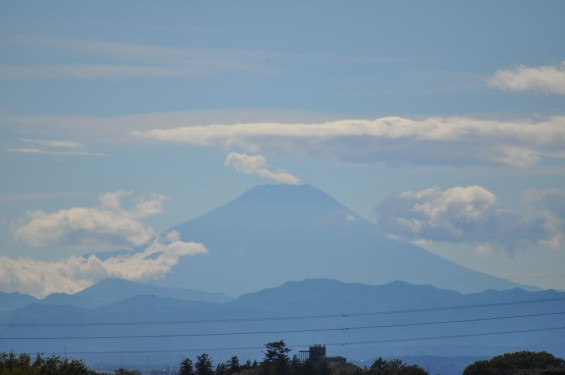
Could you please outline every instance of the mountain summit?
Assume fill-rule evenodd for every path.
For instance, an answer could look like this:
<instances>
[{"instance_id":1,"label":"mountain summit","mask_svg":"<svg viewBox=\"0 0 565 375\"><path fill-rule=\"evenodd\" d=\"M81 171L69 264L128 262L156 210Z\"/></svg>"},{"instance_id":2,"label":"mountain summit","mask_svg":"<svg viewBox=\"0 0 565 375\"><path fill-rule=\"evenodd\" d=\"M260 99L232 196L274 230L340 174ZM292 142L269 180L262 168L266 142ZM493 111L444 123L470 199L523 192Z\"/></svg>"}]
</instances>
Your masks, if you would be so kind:
<instances>
[{"instance_id":1,"label":"mountain summit","mask_svg":"<svg viewBox=\"0 0 565 375\"><path fill-rule=\"evenodd\" d=\"M210 252L202 256L184 258L167 277L159 281L160 285L178 286L237 295L281 284L290 280L296 281L311 278L332 278L347 282L358 282L372 284L381 284L397 280L420 284L431 284L444 288L467 292L489 289L506 289L516 287L514 283L462 267L410 243L389 238L374 224L359 216L327 194L308 184L295 186L287 185L264 185L253 188L234 200L199 217L171 228L180 234L183 241L203 242Z\"/></svg>"}]
</instances>

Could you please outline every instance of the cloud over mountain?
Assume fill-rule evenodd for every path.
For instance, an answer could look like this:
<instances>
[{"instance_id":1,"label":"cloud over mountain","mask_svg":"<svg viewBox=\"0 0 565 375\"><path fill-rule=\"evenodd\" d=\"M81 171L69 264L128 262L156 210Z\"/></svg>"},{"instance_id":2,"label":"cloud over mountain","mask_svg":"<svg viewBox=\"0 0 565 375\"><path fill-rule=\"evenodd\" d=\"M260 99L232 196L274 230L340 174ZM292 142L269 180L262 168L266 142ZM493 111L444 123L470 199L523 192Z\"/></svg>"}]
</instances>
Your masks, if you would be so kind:
<instances>
[{"instance_id":1,"label":"cloud over mountain","mask_svg":"<svg viewBox=\"0 0 565 375\"><path fill-rule=\"evenodd\" d=\"M92 207L77 207L50 212L40 210L28 212L29 220L18 227L15 232L16 238L31 246L87 246L120 247L142 246L153 238L155 234L152 228L142 223L142 219L163 212L162 203L165 197L160 195L154 194L147 197L138 197L135 206L129 209L122 207L122 200L132 194L121 190L104 194L99 199L99 205Z\"/></svg>"},{"instance_id":2,"label":"cloud over mountain","mask_svg":"<svg viewBox=\"0 0 565 375\"><path fill-rule=\"evenodd\" d=\"M127 253L102 259L95 255L90 255L86 257L72 256L66 259L54 261L45 261L26 258L19 258L15 259L0 255L0 289L6 291L17 291L40 297L56 292L75 293L88 287L105 278L120 278L138 281L153 279L165 276L178 261L181 257L208 253L203 244L181 241L176 232L170 232L166 238L161 239L157 238L141 252Z\"/></svg>"},{"instance_id":3,"label":"cloud over mountain","mask_svg":"<svg viewBox=\"0 0 565 375\"><path fill-rule=\"evenodd\" d=\"M565 244L565 209L563 205L565 192L559 190L545 191L529 190L524 193L524 200L534 208L535 214L529 217L506 211L496 206L496 196L481 186L469 186L465 187L455 187L444 190L436 187L419 191L407 191L393 195L376 207L375 211L384 230L393 235L415 241L419 240L441 242L466 243L474 245L478 248L497 247L512 251L536 245L542 245L557 248Z\"/></svg>"},{"instance_id":4,"label":"cloud over mountain","mask_svg":"<svg viewBox=\"0 0 565 375\"><path fill-rule=\"evenodd\" d=\"M320 123L249 123L205 125L155 129L146 131L138 131L131 133L138 138L166 142L172 142L204 147L219 147L230 150L238 148L251 152L267 151L288 154L304 154L312 156L362 163L453 165L507 165L523 167L534 165L544 158L565 158L565 116L555 116L544 120L535 121L507 121L476 119L464 117L434 117L416 120L400 117L385 117L372 120L349 119Z\"/></svg>"},{"instance_id":5,"label":"cloud over mountain","mask_svg":"<svg viewBox=\"0 0 565 375\"><path fill-rule=\"evenodd\" d=\"M489 77L488 83L490 86L512 91L533 91L548 94L556 94L565 95L565 60L558 67L552 66L529 67L521 65L511 69L497 71L493 76Z\"/></svg>"},{"instance_id":6,"label":"cloud over mountain","mask_svg":"<svg viewBox=\"0 0 565 375\"><path fill-rule=\"evenodd\" d=\"M266 158L261 155L251 155L235 153L231 153L226 156L225 164L226 166L233 167L239 172L247 174L256 174L262 177L266 178L285 184L295 185L300 183L300 180L296 177L284 171L272 171L269 167Z\"/></svg>"},{"instance_id":7,"label":"cloud over mountain","mask_svg":"<svg viewBox=\"0 0 565 375\"><path fill-rule=\"evenodd\" d=\"M15 237L31 246L77 246L82 247L93 246L111 248L132 248L136 247L135 251L123 251L103 256L93 254L86 256L71 256L65 259L50 261L37 260L25 257L15 258L0 255L0 289L7 291L18 291L40 297L56 292L75 293L105 278L120 278L139 281L163 277L185 256L208 253L205 246L199 243L182 241L177 232L171 231L165 236L157 236L151 227L142 223L143 219L163 212L163 201L167 198L158 194L135 196L130 192L120 190L100 195L98 204L93 207L76 207L49 213L40 210L28 213L29 219L15 230Z\"/></svg>"}]
</instances>

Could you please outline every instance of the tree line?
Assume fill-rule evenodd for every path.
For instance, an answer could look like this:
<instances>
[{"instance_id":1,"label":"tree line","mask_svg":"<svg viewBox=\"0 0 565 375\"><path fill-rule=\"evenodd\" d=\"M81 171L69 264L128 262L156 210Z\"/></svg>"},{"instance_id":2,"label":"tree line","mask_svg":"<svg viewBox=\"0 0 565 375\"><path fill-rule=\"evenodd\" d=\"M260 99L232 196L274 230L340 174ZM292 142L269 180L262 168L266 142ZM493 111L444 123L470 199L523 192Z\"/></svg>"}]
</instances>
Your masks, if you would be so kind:
<instances>
[{"instance_id":1,"label":"tree line","mask_svg":"<svg viewBox=\"0 0 565 375\"><path fill-rule=\"evenodd\" d=\"M263 352L264 356L261 362L247 360L243 364L236 355L227 360L214 365L213 361L207 353L203 353L194 360L186 358L179 363L178 375L430 375L427 371L415 364L407 364L399 359L386 360L380 357L375 360L370 367L362 368L353 364L334 365L322 360L315 363L309 360L302 361L295 355L290 357L290 350L282 340L267 343ZM462 375L495 375L499 374L528 375L565 374L565 361L546 352L521 351L514 353L508 353L485 360L477 361L466 367ZM95 375L99 373L88 368L81 360L64 358L54 355L47 357L38 353L33 359L29 354L0 353L0 375ZM120 368L114 371L115 375L141 375L139 371Z\"/></svg>"},{"instance_id":2,"label":"tree line","mask_svg":"<svg viewBox=\"0 0 565 375\"><path fill-rule=\"evenodd\" d=\"M366 370L353 364L337 365L332 365L325 361L314 363L308 360L302 362L296 355L289 357L290 350L282 340L265 344L264 357L262 361L246 362L241 364L237 356L231 357L228 361L219 363L215 367L207 354L198 355L194 362L190 359L185 359L180 363L179 375L394 375L428 375L427 371L416 365L408 365L398 359L386 360L379 358Z\"/></svg>"}]
</instances>

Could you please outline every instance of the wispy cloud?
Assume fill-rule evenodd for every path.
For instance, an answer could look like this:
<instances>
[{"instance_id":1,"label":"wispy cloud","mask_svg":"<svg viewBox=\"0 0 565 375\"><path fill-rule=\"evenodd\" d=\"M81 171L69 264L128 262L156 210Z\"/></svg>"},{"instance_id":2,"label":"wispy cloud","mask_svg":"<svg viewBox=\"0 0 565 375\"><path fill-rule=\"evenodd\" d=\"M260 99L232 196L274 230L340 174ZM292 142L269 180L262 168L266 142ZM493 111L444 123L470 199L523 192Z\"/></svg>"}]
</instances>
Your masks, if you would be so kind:
<instances>
[{"instance_id":1,"label":"wispy cloud","mask_svg":"<svg viewBox=\"0 0 565 375\"><path fill-rule=\"evenodd\" d=\"M177 67L148 66L117 64L108 65L80 64L75 64L71 65L39 66L0 66L0 80L13 80L18 79L41 78L49 79L56 78L93 79L138 77L142 76L149 77L167 77L190 76L196 75L194 71Z\"/></svg>"},{"instance_id":2,"label":"wispy cloud","mask_svg":"<svg viewBox=\"0 0 565 375\"><path fill-rule=\"evenodd\" d=\"M153 112L114 116L79 116L45 115L12 116L0 117L0 128L31 137L43 138L48 137L73 138L73 139L102 142L125 142L140 141L130 135L134 131L145 131L154 129L156 123L169 128L220 123L235 118L248 122L254 122L261 121L266 118L277 118L283 121L290 121L300 118L310 121L321 118L321 114L313 112L256 109L252 108L242 108L240 109L225 109L190 111Z\"/></svg>"},{"instance_id":3,"label":"wispy cloud","mask_svg":"<svg viewBox=\"0 0 565 375\"><path fill-rule=\"evenodd\" d=\"M40 78L108 79L135 77L185 77L205 75L220 71L258 72L272 74L272 69L261 63L270 55L266 53L253 51L196 51L175 47L87 40L61 39L45 37L22 37L12 38L12 42L20 45L39 56L54 55L63 63L39 64L31 61L25 65L0 65L0 80ZM92 63L94 57L104 57L105 63ZM64 61L84 61L82 62L69 64Z\"/></svg>"},{"instance_id":4,"label":"wispy cloud","mask_svg":"<svg viewBox=\"0 0 565 375\"><path fill-rule=\"evenodd\" d=\"M392 195L374 209L380 224L384 230L392 235L417 242L428 241L436 242L465 243L473 245L482 253L486 249L501 248L510 252L534 246L545 246L557 249L565 245L565 192L560 190L543 191L529 190L524 193L524 201L531 205L535 213L530 217L509 212L497 206L495 194L480 186L458 187L443 190L436 187L419 191L408 191Z\"/></svg>"},{"instance_id":5,"label":"wispy cloud","mask_svg":"<svg viewBox=\"0 0 565 375\"><path fill-rule=\"evenodd\" d=\"M75 207L54 212L45 212L41 210L29 212L27 221L19 225L15 231L15 238L31 246L96 246L114 248L123 247L142 246L156 236L152 228L142 223L143 219L162 212L162 203L165 197L156 194L145 197L138 197L135 205L127 210L122 205L122 200L132 194L124 191L117 191L101 195L98 206L90 207Z\"/></svg>"},{"instance_id":6,"label":"wispy cloud","mask_svg":"<svg viewBox=\"0 0 565 375\"><path fill-rule=\"evenodd\" d=\"M84 289L105 278L120 278L138 281L155 279L165 276L178 261L181 257L208 253L204 245L197 243L180 241L178 233L170 232L166 238L156 239L148 246L143 251L101 259L94 254L87 257L72 256L66 259L55 261L45 261L26 258L11 258L4 256L0 256L0 289L7 291L16 291L42 297L55 292L74 293Z\"/></svg>"},{"instance_id":7,"label":"wispy cloud","mask_svg":"<svg viewBox=\"0 0 565 375\"><path fill-rule=\"evenodd\" d=\"M90 195L85 192L32 192L30 193L16 193L0 194L0 202L14 202L35 201L44 200L42 201L53 200L58 200L71 197L82 197Z\"/></svg>"},{"instance_id":8,"label":"wispy cloud","mask_svg":"<svg viewBox=\"0 0 565 375\"><path fill-rule=\"evenodd\" d=\"M229 167L234 167L239 172L247 174L254 174L285 184L295 185L300 183L300 180L296 177L284 171L272 171L269 166L265 157L261 155L251 155L235 153L231 153L226 156L225 165Z\"/></svg>"},{"instance_id":9,"label":"wispy cloud","mask_svg":"<svg viewBox=\"0 0 565 375\"><path fill-rule=\"evenodd\" d=\"M67 140L58 140L32 139L24 138L19 140L27 145L25 146L8 149L7 151L19 153L52 155L65 156L106 156L104 153L96 153L84 150L85 146L83 143Z\"/></svg>"},{"instance_id":10,"label":"wispy cloud","mask_svg":"<svg viewBox=\"0 0 565 375\"><path fill-rule=\"evenodd\" d=\"M62 156L106 156L102 153L95 153L84 151L63 151L49 150L32 147L18 147L20 148L8 149L8 151L13 152L27 154L40 154Z\"/></svg>"},{"instance_id":11,"label":"wispy cloud","mask_svg":"<svg viewBox=\"0 0 565 375\"><path fill-rule=\"evenodd\" d=\"M347 120L319 123L244 123L230 125L224 124L162 128L145 131L134 131L133 135L138 138L166 142L172 142L204 147L239 148L251 152L267 151L288 154L301 154L361 163L463 165L498 165L531 166L544 157L565 158L565 116L557 116L541 121L507 121L485 120L462 117L439 118L435 117L419 120L397 117L386 117L373 120Z\"/></svg>"},{"instance_id":12,"label":"wispy cloud","mask_svg":"<svg viewBox=\"0 0 565 375\"><path fill-rule=\"evenodd\" d=\"M79 142L68 140L56 140L40 139L36 139L22 138L21 141L28 143L36 144L48 147L59 148L76 149L84 147L84 144Z\"/></svg>"},{"instance_id":13,"label":"wispy cloud","mask_svg":"<svg viewBox=\"0 0 565 375\"><path fill-rule=\"evenodd\" d=\"M489 77L488 82L490 86L512 91L533 91L548 94L556 94L565 95L565 60L558 66L551 66L529 67L520 65L512 69L502 70L497 71L493 76Z\"/></svg>"}]
</instances>

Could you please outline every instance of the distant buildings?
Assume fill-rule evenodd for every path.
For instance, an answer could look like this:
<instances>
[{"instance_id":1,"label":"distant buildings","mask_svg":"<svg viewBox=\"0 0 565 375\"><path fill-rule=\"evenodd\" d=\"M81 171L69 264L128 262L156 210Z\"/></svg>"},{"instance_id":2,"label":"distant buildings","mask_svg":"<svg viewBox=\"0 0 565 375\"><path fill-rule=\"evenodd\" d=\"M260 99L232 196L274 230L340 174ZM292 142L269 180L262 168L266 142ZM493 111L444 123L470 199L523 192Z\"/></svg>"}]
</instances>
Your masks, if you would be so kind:
<instances>
[{"instance_id":1,"label":"distant buildings","mask_svg":"<svg viewBox=\"0 0 565 375\"><path fill-rule=\"evenodd\" d=\"M346 358L341 356L326 356L326 347L322 345L315 345L310 347L308 351L299 351L299 357L300 361L304 362L308 360L314 364L326 363L330 365L335 365L340 366L346 364Z\"/></svg>"}]
</instances>

